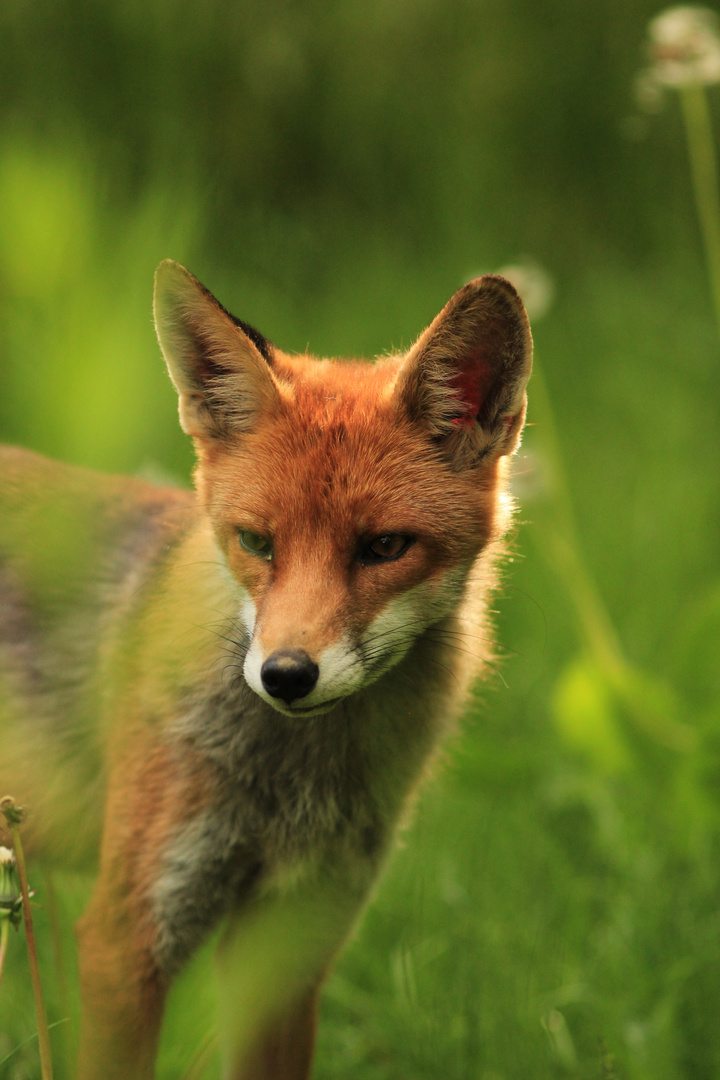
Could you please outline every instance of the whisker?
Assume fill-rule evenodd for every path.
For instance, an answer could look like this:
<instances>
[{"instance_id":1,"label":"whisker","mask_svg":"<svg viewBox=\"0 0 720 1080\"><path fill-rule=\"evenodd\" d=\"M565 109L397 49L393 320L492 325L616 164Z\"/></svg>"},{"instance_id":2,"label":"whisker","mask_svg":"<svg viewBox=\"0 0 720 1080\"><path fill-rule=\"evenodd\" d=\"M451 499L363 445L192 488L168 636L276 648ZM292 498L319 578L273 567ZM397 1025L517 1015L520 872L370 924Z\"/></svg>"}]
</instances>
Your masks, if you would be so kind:
<instances>
[{"instance_id":1,"label":"whisker","mask_svg":"<svg viewBox=\"0 0 720 1080\"><path fill-rule=\"evenodd\" d=\"M459 689L461 685L457 676L453 670L440 662L434 657L424 657L423 659L432 663L433 663L453 677Z\"/></svg>"}]
</instances>

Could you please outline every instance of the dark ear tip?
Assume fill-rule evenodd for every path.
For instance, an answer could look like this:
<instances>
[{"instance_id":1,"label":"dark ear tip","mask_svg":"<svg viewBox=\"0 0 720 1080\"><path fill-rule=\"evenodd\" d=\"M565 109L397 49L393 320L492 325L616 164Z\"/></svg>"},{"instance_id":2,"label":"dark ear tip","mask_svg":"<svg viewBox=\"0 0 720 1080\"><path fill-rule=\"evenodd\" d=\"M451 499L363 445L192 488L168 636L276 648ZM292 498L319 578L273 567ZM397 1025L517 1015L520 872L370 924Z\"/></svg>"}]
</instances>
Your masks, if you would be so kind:
<instances>
[{"instance_id":1,"label":"dark ear tip","mask_svg":"<svg viewBox=\"0 0 720 1080\"><path fill-rule=\"evenodd\" d=\"M495 274L486 274L471 281L459 292L469 302L479 303L484 311L493 310L504 319L509 319L515 330L530 348L532 348L532 335L529 319L523 301L514 285L505 277Z\"/></svg>"},{"instance_id":2,"label":"dark ear tip","mask_svg":"<svg viewBox=\"0 0 720 1080\"><path fill-rule=\"evenodd\" d=\"M505 277L495 274L487 274L469 281L461 292L467 291L473 294L484 294L488 297L492 296L508 300L514 305L524 311L524 304L515 286Z\"/></svg>"}]
</instances>

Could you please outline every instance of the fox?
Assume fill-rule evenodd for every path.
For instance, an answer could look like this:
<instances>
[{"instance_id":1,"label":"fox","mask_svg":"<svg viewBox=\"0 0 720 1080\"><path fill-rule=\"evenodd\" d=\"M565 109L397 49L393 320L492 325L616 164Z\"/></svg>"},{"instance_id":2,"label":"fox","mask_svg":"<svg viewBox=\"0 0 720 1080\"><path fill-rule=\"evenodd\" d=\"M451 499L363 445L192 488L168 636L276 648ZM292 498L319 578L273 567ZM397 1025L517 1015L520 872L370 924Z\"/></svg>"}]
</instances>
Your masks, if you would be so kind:
<instances>
[{"instance_id":1,"label":"fox","mask_svg":"<svg viewBox=\"0 0 720 1080\"><path fill-rule=\"evenodd\" d=\"M514 287L500 276L485 275L461 287L408 350L367 361L324 359L286 352L230 312L184 267L168 259L155 272L154 313L158 341L178 397L181 428L193 441L196 458L193 490L91 472L12 447L0 450L0 788L28 809L23 838L30 857L54 865L94 868L94 889L76 928L81 1003L77 1080L152 1080L168 989L195 951L216 928L223 1071L229 1080L308 1080L311 1073L319 994L330 969L360 918L423 781L495 655L489 612L513 512L508 468L525 423L533 341L525 309Z\"/></svg>"}]
</instances>

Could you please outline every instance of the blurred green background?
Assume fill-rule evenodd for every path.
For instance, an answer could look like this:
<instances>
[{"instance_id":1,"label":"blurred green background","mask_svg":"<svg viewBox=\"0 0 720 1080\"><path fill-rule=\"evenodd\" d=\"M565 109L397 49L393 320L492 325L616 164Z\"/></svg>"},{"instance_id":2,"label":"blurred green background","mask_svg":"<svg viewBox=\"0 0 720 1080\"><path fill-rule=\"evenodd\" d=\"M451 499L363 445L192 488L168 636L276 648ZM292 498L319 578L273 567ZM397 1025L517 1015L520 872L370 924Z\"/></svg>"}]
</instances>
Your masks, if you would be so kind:
<instances>
[{"instance_id":1,"label":"blurred green background","mask_svg":"<svg viewBox=\"0 0 720 1080\"><path fill-rule=\"evenodd\" d=\"M529 259L551 276L555 300L534 326L538 375L531 385L530 424L516 464L519 525L496 611L503 659L418 808L413 827L324 995L316 1077L355 1080L713 1080L720 1075L720 389L720 355L691 187L681 110L672 92L656 115L640 112L633 94L648 20L658 9L650 0L472 0L347 0L337 3L242 0L4 0L0 8L0 438L85 466L188 479L192 461L152 329L151 298L153 267L168 255L186 264L228 308L286 349L365 356L408 345L465 279ZM161 1078L218 1077L216 1058L194 1058L213 1019L212 963L206 949L175 990L162 1052ZM39 1077L28 973L21 938L14 934L0 996L0 1078ZM47 905L37 913L51 1022L73 1012L75 989L57 978ZM66 925L85 900L84 881L59 880L58 905ZM60 1076L73 1021L54 1029ZM710 109L720 124L720 89L709 88Z\"/></svg>"}]
</instances>

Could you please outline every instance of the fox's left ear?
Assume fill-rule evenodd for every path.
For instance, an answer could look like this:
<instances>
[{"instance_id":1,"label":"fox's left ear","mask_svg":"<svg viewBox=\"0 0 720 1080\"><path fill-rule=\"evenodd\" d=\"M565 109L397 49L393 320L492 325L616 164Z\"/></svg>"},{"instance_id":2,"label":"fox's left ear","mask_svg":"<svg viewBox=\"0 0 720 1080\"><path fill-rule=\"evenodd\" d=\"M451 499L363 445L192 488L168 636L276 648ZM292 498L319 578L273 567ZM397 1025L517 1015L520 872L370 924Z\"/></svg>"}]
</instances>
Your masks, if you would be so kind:
<instances>
[{"instance_id":1,"label":"fox's left ear","mask_svg":"<svg viewBox=\"0 0 720 1080\"><path fill-rule=\"evenodd\" d=\"M278 401L278 393L271 371L273 346L251 327L230 315L203 285L187 269L168 259L158 267L155 277L154 308L157 335L172 380L178 392L181 427L186 433L200 440L223 440L252 430L262 412L273 409Z\"/></svg>"},{"instance_id":2,"label":"fox's left ear","mask_svg":"<svg viewBox=\"0 0 720 1080\"><path fill-rule=\"evenodd\" d=\"M523 304L513 286L501 276L487 275L470 282L456 293L407 354L394 391L399 405L412 420L422 425L444 449L456 469L470 467L482 459L510 454L516 449L525 419L527 382L532 369L532 340L529 323Z\"/></svg>"}]
</instances>

